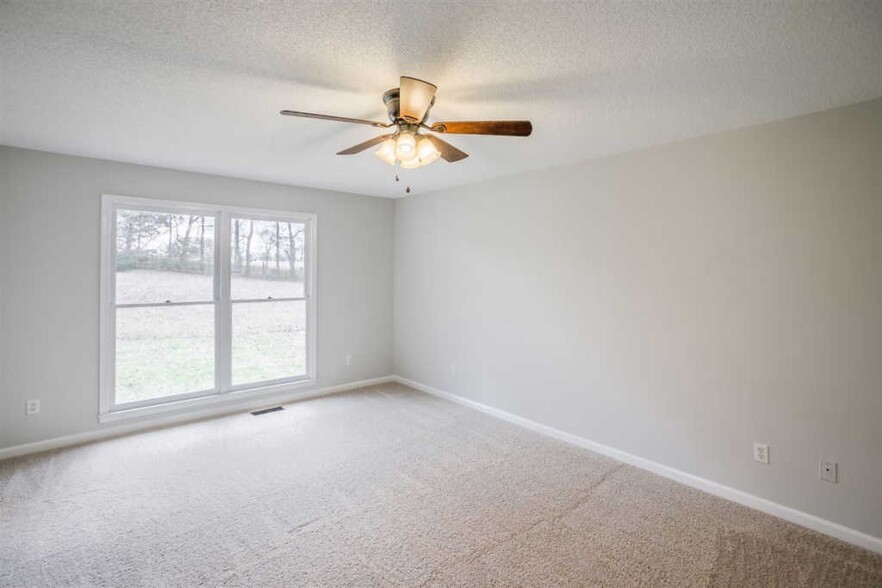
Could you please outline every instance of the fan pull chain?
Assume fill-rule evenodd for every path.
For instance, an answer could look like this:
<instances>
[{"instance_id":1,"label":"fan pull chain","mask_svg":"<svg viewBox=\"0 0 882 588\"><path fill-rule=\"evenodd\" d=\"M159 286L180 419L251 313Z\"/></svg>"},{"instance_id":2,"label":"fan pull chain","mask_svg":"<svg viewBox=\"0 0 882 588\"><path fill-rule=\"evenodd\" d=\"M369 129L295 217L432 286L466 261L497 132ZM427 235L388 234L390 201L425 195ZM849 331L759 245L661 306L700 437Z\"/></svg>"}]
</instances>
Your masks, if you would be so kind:
<instances>
[{"instance_id":1,"label":"fan pull chain","mask_svg":"<svg viewBox=\"0 0 882 588\"><path fill-rule=\"evenodd\" d=\"M396 159L395 166L395 173L394 177L396 182L400 182L399 170L400 168L400 162ZM408 195L411 191L411 188L408 184L405 191Z\"/></svg>"}]
</instances>

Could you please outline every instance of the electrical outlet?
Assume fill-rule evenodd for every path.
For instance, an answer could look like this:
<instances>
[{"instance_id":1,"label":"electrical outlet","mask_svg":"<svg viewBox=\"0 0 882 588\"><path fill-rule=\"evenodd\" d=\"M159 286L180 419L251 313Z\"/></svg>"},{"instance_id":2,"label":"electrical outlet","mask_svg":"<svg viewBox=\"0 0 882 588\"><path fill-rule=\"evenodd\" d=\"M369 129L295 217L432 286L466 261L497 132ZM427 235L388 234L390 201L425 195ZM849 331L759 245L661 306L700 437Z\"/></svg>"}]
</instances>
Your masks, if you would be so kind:
<instances>
[{"instance_id":1,"label":"electrical outlet","mask_svg":"<svg viewBox=\"0 0 882 588\"><path fill-rule=\"evenodd\" d=\"M347 366L351 366L352 364L352 356L350 355L346 355L345 360L345 365Z\"/></svg>"},{"instance_id":2,"label":"electrical outlet","mask_svg":"<svg viewBox=\"0 0 882 588\"><path fill-rule=\"evenodd\" d=\"M40 400L26 400L26 415L32 415L40 413Z\"/></svg>"},{"instance_id":3,"label":"electrical outlet","mask_svg":"<svg viewBox=\"0 0 882 588\"><path fill-rule=\"evenodd\" d=\"M833 483L838 483L838 462L822 461L819 464L819 475L820 479Z\"/></svg>"},{"instance_id":4,"label":"electrical outlet","mask_svg":"<svg viewBox=\"0 0 882 588\"><path fill-rule=\"evenodd\" d=\"M450 372L452 376L455 376L456 374L456 365L455 363L451 363L450 366Z\"/></svg>"},{"instance_id":5,"label":"electrical outlet","mask_svg":"<svg viewBox=\"0 0 882 588\"><path fill-rule=\"evenodd\" d=\"M767 444L755 443L754 446L754 460L761 463L765 464L769 464L769 447Z\"/></svg>"}]
</instances>

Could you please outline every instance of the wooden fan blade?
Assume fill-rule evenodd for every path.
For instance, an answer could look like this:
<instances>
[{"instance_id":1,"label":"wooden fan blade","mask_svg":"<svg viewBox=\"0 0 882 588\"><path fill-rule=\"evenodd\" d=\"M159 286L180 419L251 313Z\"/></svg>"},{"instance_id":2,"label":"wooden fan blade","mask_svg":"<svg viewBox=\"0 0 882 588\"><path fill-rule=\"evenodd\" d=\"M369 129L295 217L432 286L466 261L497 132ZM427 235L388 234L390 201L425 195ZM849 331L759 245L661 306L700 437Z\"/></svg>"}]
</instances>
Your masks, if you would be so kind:
<instances>
[{"instance_id":1,"label":"wooden fan blade","mask_svg":"<svg viewBox=\"0 0 882 588\"><path fill-rule=\"evenodd\" d=\"M380 128L388 128L391 124L361 119L311 113L287 110L283 110L279 113L286 116L289 116L327 120L339 122L368 125Z\"/></svg>"},{"instance_id":2,"label":"wooden fan blade","mask_svg":"<svg viewBox=\"0 0 882 588\"><path fill-rule=\"evenodd\" d=\"M433 144L440 154L440 157L449 162L454 162L459 161L468 157L468 154L460 150L448 143L435 136L426 134L426 136Z\"/></svg>"},{"instance_id":3,"label":"wooden fan blade","mask_svg":"<svg viewBox=\"0 0 882 588\"><path fill-rule=\"evenodd\" d=\"M455 122L441 122L435 123L431 126L431 130L435 132L451 134L468 134L491 135L518 136L530 136L532 132L532 125L530 121L459 121Z\"/></svg>"},{"instance_id":4,"label":"wooden fan blade","mask_svg":"<svg viewBox=\"0 0 882 588\"><path fill-rule=\"evenodd\" d=\"M400 102L399 111L401 117L413 123L419 123L423 121L427 113L433 102L437 87L430 83L414 78L406 76L400 76L399 98Z\"/></svg>"},{"instance_id":5,"label":"wooden fan blade","mask_svg":"<svg viewBox=\"0 0 882 588\"><path fill-rule=\"evenodd\" d=\"M359 153L375 145L379 144L392 137L392 134L385 134L371 139L339 152L336 155L350 155Z\"/></svg>"}]
</instances>

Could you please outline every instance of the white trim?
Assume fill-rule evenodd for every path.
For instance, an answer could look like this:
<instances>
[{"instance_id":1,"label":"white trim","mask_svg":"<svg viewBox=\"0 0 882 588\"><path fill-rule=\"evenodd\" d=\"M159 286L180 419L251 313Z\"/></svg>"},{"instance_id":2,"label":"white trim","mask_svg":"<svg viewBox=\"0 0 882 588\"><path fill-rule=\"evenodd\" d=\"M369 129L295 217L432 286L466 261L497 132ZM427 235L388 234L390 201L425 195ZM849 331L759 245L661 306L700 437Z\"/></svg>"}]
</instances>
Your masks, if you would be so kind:
<instances>
[{"instance_id":1,"label":"white trim","mask_svg":"<svg viewBox=\"0 0 882 588\"><path fill-rule=\"evenodd\" d=\"M301 387L312 384L315 384L315 380L306 375L268 380L237 385L231 385L226 393L239 393L253 391L262 391L268 389L279 389L296 386Z\"/></svg>"},{"instance_id":2,"label":"white trim","mask_svg":"<svg viewBox=\"0 0 882 588\"><path fill-rule=\"evenodd\" d=\"M162 412L162 407L191 402L200 398L217 396L219 390L215 389L205 389L190 392L165 396L160 399L151 399L121 403L117 403L111 412L103 413L99 412L99 423L128 418L133 415L140 414L144 414L153 411Z\"/></svg>"},{"instance_id":3,"label":"white trim","mask_svg":"<svg viewBox=\"0 0 882 588\"><path fill-rule=\"evenodd\" d=\"M265 297L267 298L251 299L235 299L231 300L231 304L247 303L280 302L288 302L305 301L309 299L306 297L281 297L277 298L273 297ZM118 307L122 307L125 305L118 305ZM161 303L157 305L163 305Z\"/></svg>"},{"instance_id":4,"label":"white trim","mask_svg":"<svg viewBox=\"0 0 882 588\"><path fill-rule=\"evenodd\" d=\"M228 396L210 399L225 401L200 410L192 410L182 413L159 416L154 418L144 418L133 423L104 427L94 430L0 449L0 460L52 450L148 430L175 424L179 424L236 413L242 413L264 407L321 397L356 389L395 381L395 376L386 376L305 391L293 392L289 391L243 397L232 398Z\"/></svg>"},{"instance_id":5,"label":"white trim","mask_svg":"<svg viewBox=\"0 0 882 588\"><path fill-rule=\"evenodd\" d=\"M310 213L271 209L229 206L225 205L201 202L157 199L159 198L128 196L106 193L102 195L102 199L111 201L118 206L128 209L177 213L184 211L198 213L210 211L216 212L223 211L229 213L232 217L274 221L284 219L294 222L305 223L315 218L316 214Z\"/></svg>"},{"instance_id":6,"label":"white trim","mask_svg":"<svg viewBox=\"0 0 882 588\"><path fill-rule=\"evenodd\" d=\"M160 403L152 402L134 403L118 405L114 411L98 415L99 424L143 420L166 414L179 414L206 406L222 405L246 400L253 397L257 397L272 393L286 393L301 389L315 384L314 380L303 376L291 381L281 381L261 383L247 387L242 387L219 393L211 391L196 392L185 395L166 397L166 401Z\"/></svg>"},{"instance_id":7,"label":"white trim","mask_svg":"<svg viewBox=\"0 0 882 588\"><path fill-rule=\"evenodd\" d=\"M214 297L217 301L215 309L215 381L220 388L222 382L231 382L232 348L227 342L232 340L231 278L231 263L228 261L231 255L231 249L230 238L233 234L229 215L220 214L216 222L215 245ZM218 235L224 235L219 240Z\"/></svg>"},{"instance_id":8,"label":"white trim","mask_svg":"<svg viewBox=\"0 0 882 588\"><path fill-rule=\"evenodd\" d=\"M303 293L307 299L306 306L307 336L306 355L306 363L307 375L313 380L318 379L317 366L318 345L317 338L318 327L317 322L318 302L316 269L318 265L317 232L317 215L311 213L305 222L304 249L304 280Z\"/></svg>"},{"instance_id":9,"label":"white trim","mask_svg":"<svg viewBox=\"0 0 882 588\"><path fill-rule=\"evenodd\" d=\"M396 382L440 398L457 403L569 444L587 449L734 502L738 503L846 542L882 554L882 539L822 518L677 469L673 468L555 428L400 376L393 376Z\"/></svg>"},{"instance_id":10,"label":"white trim","mask_svg":"<svg viewBox=\"0 0 882 588\"><path fill-rule=\"evenodd\" d=\"M205 301L181 301L179 302L169 301L153 303L136 303L116 304L115 309L140 308L171 307L182 306L189 306L202 305L204 306L216 304L217 301L211 300Z\"/></svg>"},{"instance_id":11,"label":"white trim","mask_svg":"<svg viewBox=\"0 0 882 588\"><path fill-rule=\"evenodd\" d=\"M317 255L317 214L309 213L235 207L192 202L103 194L101 206L100 301L99 424L164 413L176 413L196 407L221 403L227 395L235 395L241 399L246 395L304 387L316 384L317 326L316 263ZM231 381L232 303L247 300L231 300L230 285L230 218L238 218L298 223L304 225L304 276L303 297L290 299L306 301L306 371L304 375L264 382L234 386ZM115 401L115 320L117 308L202 305L210 305L215 307L215 388L208 390L120 405ZM115 217L118 208L170 213L191 213L214 218L213 301L202 301L117 305L114 300L115 286L116 226ZM289 299L259 299L258 302L284 302Z\"/></svg>"},{"instance_id":12,"label":"white trim","mask_svg":"<svg viewBox=\"0 0 882 588\"><path fill-rule=\"evenodd\" d=\"M115 380L115 312L110 312L114 302L113 298L115 273L114 269L115 237L115 230L113 226L115 216L110 196L102 194L101 211L100 252L99 333L99 415L107 413L114 402L114 392L112 384ZM114 248L109 247L110 242Z\"/></svg>"}]
</instances>

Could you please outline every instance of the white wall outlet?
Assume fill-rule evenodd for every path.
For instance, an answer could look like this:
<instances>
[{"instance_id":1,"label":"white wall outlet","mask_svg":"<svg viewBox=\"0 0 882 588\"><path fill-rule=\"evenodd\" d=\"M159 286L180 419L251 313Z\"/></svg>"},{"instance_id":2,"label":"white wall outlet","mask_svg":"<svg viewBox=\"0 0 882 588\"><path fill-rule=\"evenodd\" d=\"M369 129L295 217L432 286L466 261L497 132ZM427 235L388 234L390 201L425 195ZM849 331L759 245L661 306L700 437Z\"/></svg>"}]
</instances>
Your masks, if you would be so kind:
<instances>
[{"instance_id":1,"label":"white wall outlet","mask_svg":"<svg viewBox=\"0 0 882 588\"><path fill-rule=\"evenodd\" d=\"M821 460L819 464L819 475L820 479L833 483L838 483L838 462L825 461Z\"/></svg>"},{"instance_id":2,"label":"white wall outlet","mask_svg":"<svg viewBox=\"0 0 882 588\"><path fill-rule=\"evenodd\" d=\"M754 460L761 463L765 464L769 464L769 446L766 444L758 443L754 443Z\"/></svg>"},{"instance_id":3,"label":"white wall outlet","mask_svg":"<svg viewBox=\"0 0 882 588\"><path fill-rule=\"evenodd\" d=\"M345 360L345 365L347 366L351 366L352 364L352 356L350 355L346 355Z\"/></svg>"},{"instance_id":4,"label":"white wall outlet","mask_svg":"<svg viewBox=\"0 0 882 588\"><path fill-rule=\"evenodd\" d=\"M456 365L455 363L451 363L450 366L450 372L452 376L455 376L456 374Z\"/></svg>"},{"instance_id":5,"label":"white wall outlet","mask_svg":"<svg viewBox=\"0 0 882 588\"><path fill-rule=\"evenodd\" d=\"M26 400L26 415L32 415L40 413L40 400Z\"/></svg>"}]
</instances>

